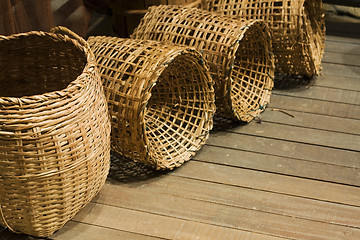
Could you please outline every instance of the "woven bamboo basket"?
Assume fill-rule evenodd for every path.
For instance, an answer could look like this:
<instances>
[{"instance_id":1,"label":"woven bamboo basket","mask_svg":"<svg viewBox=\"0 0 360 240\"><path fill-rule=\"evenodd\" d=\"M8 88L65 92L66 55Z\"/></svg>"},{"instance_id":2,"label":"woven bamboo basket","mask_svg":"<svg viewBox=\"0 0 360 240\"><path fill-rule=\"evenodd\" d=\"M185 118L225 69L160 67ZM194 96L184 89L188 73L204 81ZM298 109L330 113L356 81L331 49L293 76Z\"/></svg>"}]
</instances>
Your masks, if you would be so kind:
<instances>
[{"instance_id":1,"label":"woven bamboo basket","mask_svg":"<svg viewBox=\"0 0 360 240\"><path fill-rule=\"evenodd\" d=\"M210 68L210 72L215 82L215 92L217 111L219 115L248 122L260 114L269 102L273 86L274 68L274 59L271 50L271 44L270 35L264 23L258 20L240 21L203 10L178 6L163 6L149 7L149 10L133 33L132 38L154 40L196 47L204 53L204 58Z\"/></svg>"},{"instance_id":2,"label":"woven bamboo basket","mask_svg":"<svg viewBox=\"0 0 360 240\"><path fill-rule=\"evenodd\" d=\"M195 153L205 142L212 127L212 119L215 109L213 84L202 58L201 54L190 48L179 47L172 45L163 44L153 41L134 40L111 37L89 37L88 42L96 57L112 119L112 148L117 152L132 159L153 165L158 169L171 169L180 165L191 158Z\"/></svg>"},{"instance_id":3,"label":"woven bamboo basket","mask_svg":"<svg viewBox=\"0 0 360 240\"><path fill-rule=\"evenodd\" d=\"M325 25L323 5L322 0L199 0L189 6L217 12L227 15L248 19L260 19L266 22L271 30L273 39L273 51L275 55L276 63L276 71L280 77L283 75L302 75L310 77L321 72L321 61L324 53L325 37Z\"/></svg>"},{"instance_id":4,"label":"woven bamboo basket","mask_svg":"<svg viewBox=\"0 0 360 240\"><path fill-rule=\"evenodd\" d=\"M107 106L93 54L84 40L58 34L41 32L29 32L10 36L0 36L0 186L0 225L13 231L41 237L49 236L65 224L96 195L106 179L110 163L110 123Z\"/></svg>"}]
</instances>

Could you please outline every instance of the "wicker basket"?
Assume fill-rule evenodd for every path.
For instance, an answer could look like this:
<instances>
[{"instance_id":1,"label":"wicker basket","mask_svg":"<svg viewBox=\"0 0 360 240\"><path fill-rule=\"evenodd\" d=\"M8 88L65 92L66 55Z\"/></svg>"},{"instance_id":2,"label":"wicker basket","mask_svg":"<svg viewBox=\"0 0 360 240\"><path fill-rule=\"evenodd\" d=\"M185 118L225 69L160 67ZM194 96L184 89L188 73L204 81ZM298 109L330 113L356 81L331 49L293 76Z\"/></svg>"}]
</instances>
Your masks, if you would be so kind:
<instances>
[{"instance_id":1,"label":"wicker basket","mask_svg":"<svg viewBox=\"0 0 360 240\"><path fill-rule=\"evenodd\" d=\"M265 21L269 26L273 34L273 47L276 60L276 72L281 74L292 75L302 75L310 77L321 72L321 61L324 53L325 37L325 25L323 5L321 0L200 0L190 6L196 7L211 11L215 11L226 15L235 16L248 19L260 19Z\"/></svg>"},{"instance_id":2,"label":"wicker basket","mask_svg":"<svg viewBox=\"0 0 360 240\"><path fill-rule=\"evenodd\" d=\"M212 81L203 62L200 54L192 49L163 44L153 41L134 40L111 37L90 37L88 42L95 55L102 78L112 120L112 148L117 152L132 159L153 165L158 169L171 169L179 166L185 161L189 160L205 142L212 127L212 119L215 108Z\"/></svg>"},{"instance_id":3,"label":"wicker basket","mask_svg":"<svg viewBox=\"0 0 360 240\"><path fill-rule=\"evenodd\" d=\"M110 151L110 124L107 107L99 75L95 67L94 57L85 41L81 39L77 40L58 34L39 32L30 32L9 36L0 36L0 193L0 225L8 228L13 231L41 237L49 236L65 224L96 195L106 179L109 167Z\"/></svg>"},{"instance_id":4,"label":"wicker basket","mask_svg":"<svg viewBox=\"0 0 360 240\"><path fill-rule=\"evenodd\" d=\"M270 36L264 23L258 20L240 21L203 10L178 6L164 6L151 7L134 32L131 38L155 40L174 43L184 45L193 46L203 51L205 60L209 64L211 74L215 82L215 90L217 113L222 116L229 118L233 118L248 122L261 113L269 102L273 85L274 67L273 55L271 51L271 45Z\"/></svg>"}]
</instances>

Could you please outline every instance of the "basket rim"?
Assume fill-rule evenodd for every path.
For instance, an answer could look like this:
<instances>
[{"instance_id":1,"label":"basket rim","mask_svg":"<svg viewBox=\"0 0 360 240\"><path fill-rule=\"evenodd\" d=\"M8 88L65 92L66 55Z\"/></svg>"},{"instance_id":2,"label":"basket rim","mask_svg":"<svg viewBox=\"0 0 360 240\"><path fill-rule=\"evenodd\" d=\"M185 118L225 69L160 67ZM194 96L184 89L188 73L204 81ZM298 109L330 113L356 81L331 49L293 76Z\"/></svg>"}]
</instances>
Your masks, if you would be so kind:
<instances>
[{"instance_id":1,"label":"basket rim","mask_svg":"<svg viewBox=\"0 0 360 240\"><path fill-rule=\"evenodd\" d=\"M233 61L229 58L231 57L229 54L228 60L230 64L231 64L229 68L224 69L227 76L224 76L224 80L230 79L224 83L228 83L230 88L231 89L234 82L232 77L233 67L236 60L236 53L240 47L241 41L247 33L248 30L252 27L258 26L259 27L263 27L264 36L268 38L270 42L270 46L272 46L272 38L271 33L268 26L263 20L259 19L251 19L253 20L248 20L241 22L244 26L240 28L241 33L239 39L238 37L234 38L236 39L229 48L234 45L233 53L234 57ZM264 106L259 103L260 108L256 109L252 109L249 111L260 111L260 112L264 111L266 106L270 101L269 99L272 91L273 85L273 81L266 82L265 90L267 93L264 102L265 102ZM232 104L229 106L234 106L233 102L234 98L232 91L229 91L228 96L229 103ZM237 110L234 110L234 114L239 120L246 121L238 112ZM271 67L274 71L275 67L275 63L274 58L271 57L269 60L271 63ZM267 53L273 55L272 51Z\"/></svg>"},{"instance_id":2,"label":"basket rim","mask_svg":"<svg viewBox=\"0 0 360 240\"><path fill-rule=\"evenodd\" d=\"M183 46L179 46L175 44L166 44L168 45L172 45L177 49L174 51L170 51L167 58L165 59L166 61L158 64L154 72L149 79L154 79L149 83L149 87L143 90L148 93L144 99L142 108L140 108L139 115L143 121L142 122L141 127L144 129L144 133L146 133L145 128L146 130L145 117L148 103L152 96L152 90L155 86L158 81L161 74L165 71L168 66L168 64L173 62L177 58L183 55L187 55L189 54L195 58L198 58L202 60L202 64L198 64L201 69L202 67L204 71L202 72L207 82L204 84L207 84L211 93L214 93L214 81L210 74L208 70L208 66L205 60L203 60L203 56L201 52L192 47ZM150 159L152 151L148 149L150 147L148 138L147 134L143 134L143 140L146 147L147 153L147 158ZM210 103L209 101L209 110L214 114L216 110L215 101L214 97ZM159 165L156 163L157 170L158 169L166 168L166 166ZM212 116L208 116L207 121L211 121ZM150 41L149 39L144 41ZM209 133L211 129L209 129L208 132ZM202 146L198 146L199 149Z\"/></svg>"},{"instance_id":3,"label":"basket rim","mask_svg":"<svg viewBox=\"0 0 360 240\"><path fill-rule=\"evenodd\" d=\"M41 31L30 31L30 32L14 34L7 36L0 35L0 43L3 41L11 41L19 39L25 39L28 37L32 37L36 36L41 37L45 37L49 39L54 41L71 42L74 46L76 48L83 52L86 57L86 63L82 70L81 74L76 77L75 79L68 83L66 87L62 89L54 91L46 92L42 94L29 95L25 95L20 97L12 97L0 96L0 104L2 105L25 104L29 104L43 102L61 97L66 95L70 96L74 95L72 93L76 92L85 87L88 81L83 81L90 78L85 76L93 75L96 68L96 64L94 59L89 51L83 44L73 38L66 35Z\"/></svg>"}]
</instances>

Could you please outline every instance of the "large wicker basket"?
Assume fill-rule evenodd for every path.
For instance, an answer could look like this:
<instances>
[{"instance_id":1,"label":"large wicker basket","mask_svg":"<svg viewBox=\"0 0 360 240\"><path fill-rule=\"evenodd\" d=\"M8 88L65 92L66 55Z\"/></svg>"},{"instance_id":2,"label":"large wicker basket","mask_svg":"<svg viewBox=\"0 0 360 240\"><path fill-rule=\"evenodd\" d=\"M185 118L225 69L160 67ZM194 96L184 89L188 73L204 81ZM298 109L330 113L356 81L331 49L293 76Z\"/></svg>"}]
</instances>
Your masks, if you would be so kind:
<instances>
[{"instance_id":1,"label":"large wicker basket","mask_svg":"<svg viewBox=\"0 0 360 240\"><path fill-rule=\"evenodd\" d=\"M205 142L212 127L212 119L215 109L212 81L202 60L202 56L192 49L173 46L151 41L134 40L111 37L90 37L88 42L95 55L102 78L105 94L108 101L110 114L112 118L112 148L119 153L136 161L141 161L152 165L159 169L171 169L179 166L185 161L189 160Z\"/></svg>"},{"instance_id":2,"label":"large wicker basket","mask_svg":"<svg viewBox=\"0 0 360 240\"><path fill-rule=\"evenodd\" d=\"M304 75L308 77L318 74L321 70L321 61L324 53L325 35L325 25L323 5L321 0L199 0L191 5L191 6L232 16L248 19L259 19L263 20L267 23L273 34L273 47L276 60L276 70L280 77L283 75Z\"/></svg>"},{"instance_id":3,"label":"large wicker basket","mask_svg":"<svg viewBox=\"0 0 360 240\"><path fill-rule=\"evenodd\" d=\"M273 85L274 67L274 60L271 47L270 35L264 23L257 20L240 21L203 10L178 6L163 6L149 7L149 10L133 33L132 38L154 40L196 47L204 53L204 58L209 65L211 74L215 82L215 90L217 113L228 118L233 118L249 122L264 110L269 101Z\"/></svg>"},{"instance_id":4,"label":"large wicker basket","mask_svg":"<svg viewBox=\"0 0 360 240\"><path fill-rule=\"evenodd\" d=\"M93 55L83 39L78 40L58 34L39 32L30 32L9 36L0 36L0 186L0 225L14 231L42 237L48 236L60 228L67 222L95 196L105 181L108 173L110 154L110 124L107 106L99 76L96 69Z\"/></svg>"}]
</instances>

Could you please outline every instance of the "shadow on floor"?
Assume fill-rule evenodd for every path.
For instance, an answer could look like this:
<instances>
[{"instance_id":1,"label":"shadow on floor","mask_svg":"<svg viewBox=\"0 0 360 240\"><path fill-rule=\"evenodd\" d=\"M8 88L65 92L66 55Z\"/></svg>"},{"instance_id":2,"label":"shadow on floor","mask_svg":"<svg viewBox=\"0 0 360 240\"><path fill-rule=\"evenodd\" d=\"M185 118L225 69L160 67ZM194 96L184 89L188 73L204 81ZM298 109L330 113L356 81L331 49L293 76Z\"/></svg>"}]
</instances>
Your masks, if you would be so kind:
<instances>
[{"instance_id":1,"label":"shadow on floor","mask_svg":"<svg viewBox=\"0 0 360 240\"><path fill-rule=\"evenodd\" d=\"M315 79L315 77L310 77L298 75L290 75L277 73L275 77L274 84L274 89L281 90L304 90L309 88L314 85Z\"/></svg>"},{"instance_id":2,"label":"shadow on floor","mask_svg":"<svg viewBox=\"0 0 360 240\"><path fill-rule=\"evenodd\" d=\"M11 232L6 228L0 227L0 240L45 240L49 238L39 238L30 236L23 234L18 234Z\"/></svg>"},{"instance_id":3,"label":"shadow on floor","mask_svg":"<svg viewBox=\"0 0 360 240\"><path fill-rule=\"evenodd\" d=\"M112 151L111 156L111 160L110 158L111 164L110 169L108 177L109 179L114 180L118 182L127 183L143 181L162 176L169 171L160 171L156 170L151 166L146 165L140 162L135 162L131 159L120 155Z\"/></svg>"},{"instance_id":4,"label":"shadow on floor","mask_svg":"<svg viewBox=\"0 0 360 240\"><path fill-rule=\"evenodd\" d=\"M212 133L222 131L231 130L231 129L246 125L248 123L233 119L229 119L216 115L215 115L213 119L213 128L211 131Z\"/></svg>"}]
</instances>

